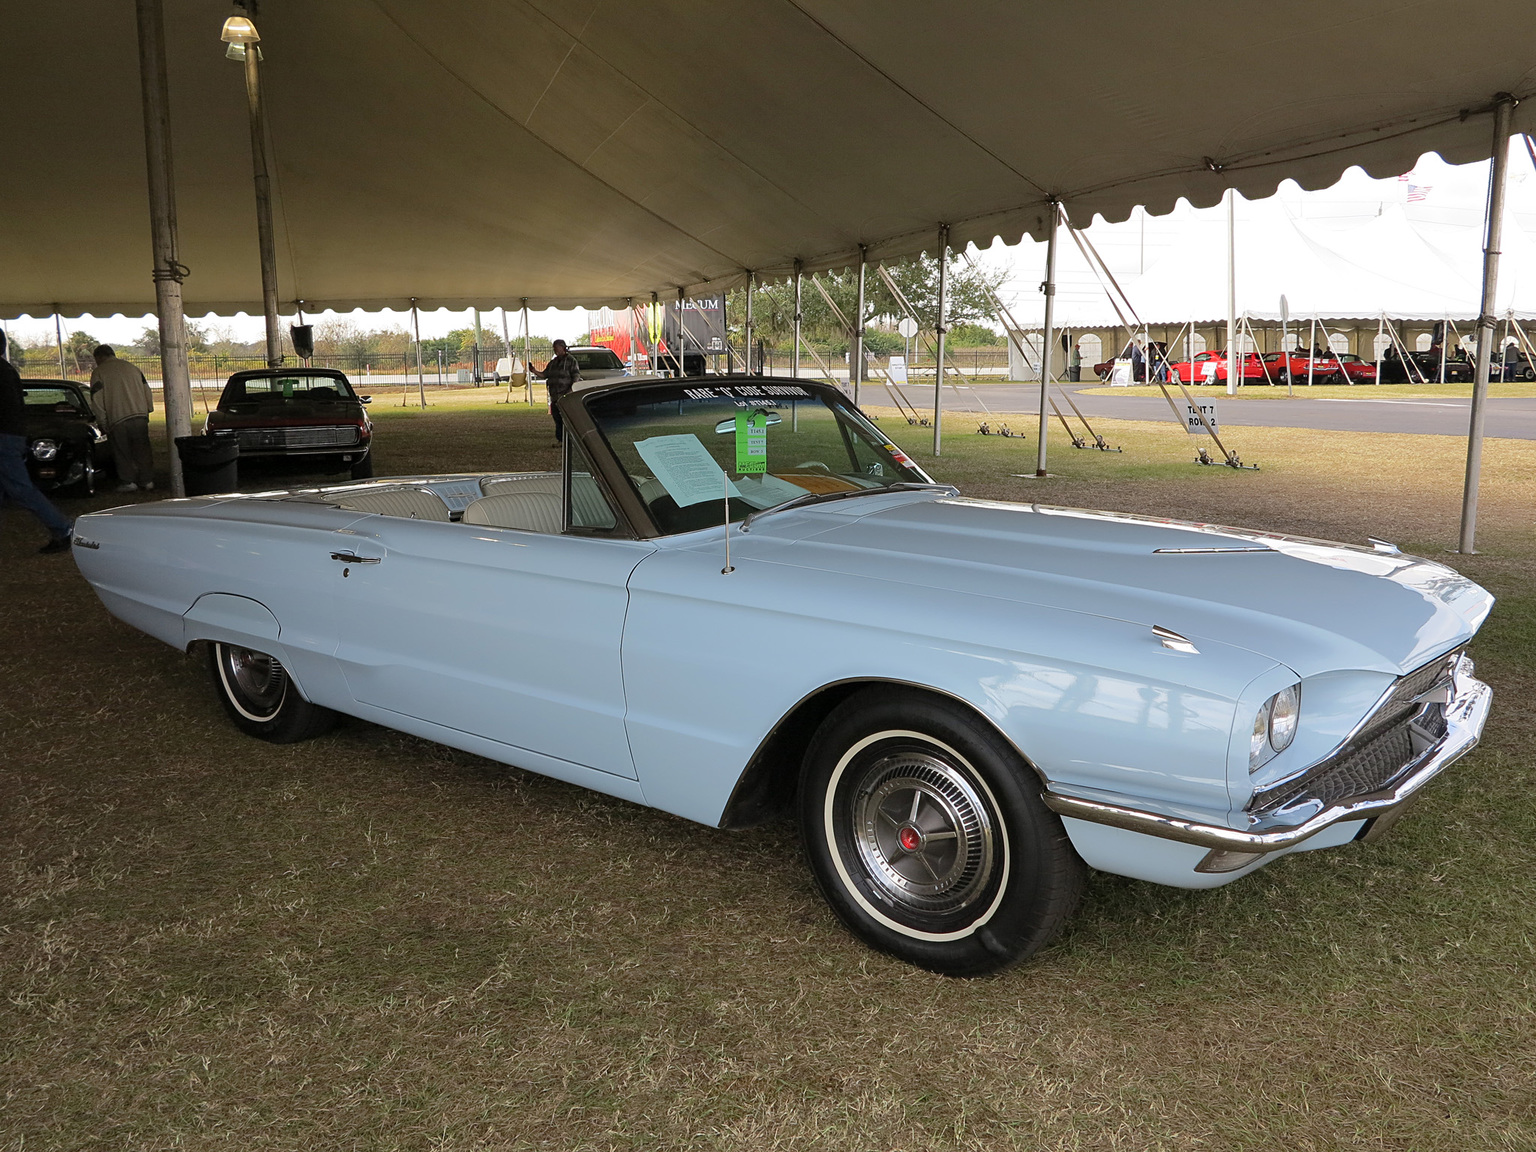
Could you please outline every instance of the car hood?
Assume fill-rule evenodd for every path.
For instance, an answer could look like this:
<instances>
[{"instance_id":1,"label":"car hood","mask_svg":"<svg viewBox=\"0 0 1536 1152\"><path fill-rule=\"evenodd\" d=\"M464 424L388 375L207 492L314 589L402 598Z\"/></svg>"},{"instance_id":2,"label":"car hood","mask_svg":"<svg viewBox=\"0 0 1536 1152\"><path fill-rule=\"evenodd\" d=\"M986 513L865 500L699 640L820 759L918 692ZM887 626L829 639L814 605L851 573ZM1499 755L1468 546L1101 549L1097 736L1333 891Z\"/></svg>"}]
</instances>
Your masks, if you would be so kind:
<instances>
[{"instance_id":1,"label":"car hood","mask_svg":"<svg viewBox=\"0 0 1536 1152\"><path fill-rule=\"evenodd\" d=\"M798 510L753 525L751 535L776 535L786 544L762 558L914 585L939 592L952 590L1172 629L1198 643L1202 638L1252 651L1306 676L1336 668L1356 668L1400 674L1469 639L1494 603L1489 593L1444 565L1395 552L1233 528L1067 508L893 493Z\"/></svg>"},{"instance_id":2,"label":"car hood","mask_svg":"<svg viewBox=\"0 0 1536 1152\"><path fill-rule=\"evenodd\" d=\"M93 439L95 434L93 423L84 416L47 413L27 413L24 424L25 433L29 438L80 439Z\"/></svg>"}]
</instances>

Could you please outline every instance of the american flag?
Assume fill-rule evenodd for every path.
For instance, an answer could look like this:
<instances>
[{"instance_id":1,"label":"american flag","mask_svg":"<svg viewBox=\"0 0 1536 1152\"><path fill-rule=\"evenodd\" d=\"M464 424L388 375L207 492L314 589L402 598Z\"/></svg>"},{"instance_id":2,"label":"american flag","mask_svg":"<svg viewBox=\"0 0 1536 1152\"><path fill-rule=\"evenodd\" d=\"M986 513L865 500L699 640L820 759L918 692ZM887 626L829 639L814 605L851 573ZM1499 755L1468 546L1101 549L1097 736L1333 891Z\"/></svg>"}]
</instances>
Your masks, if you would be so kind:
<instances>
[{"instance_id":1,"label":"american flag","mask_svg":"<svg viewBox=\"0 0 1536 1152\"><path fill-rule=\"evenodd\" d=\"M1413 184L1412 179L1413 173L1399 175L1399 183L1406 185L1406 203L1423 202L1428 194L1432 190L1432 186Z\"/></svg>"}]
</instances>

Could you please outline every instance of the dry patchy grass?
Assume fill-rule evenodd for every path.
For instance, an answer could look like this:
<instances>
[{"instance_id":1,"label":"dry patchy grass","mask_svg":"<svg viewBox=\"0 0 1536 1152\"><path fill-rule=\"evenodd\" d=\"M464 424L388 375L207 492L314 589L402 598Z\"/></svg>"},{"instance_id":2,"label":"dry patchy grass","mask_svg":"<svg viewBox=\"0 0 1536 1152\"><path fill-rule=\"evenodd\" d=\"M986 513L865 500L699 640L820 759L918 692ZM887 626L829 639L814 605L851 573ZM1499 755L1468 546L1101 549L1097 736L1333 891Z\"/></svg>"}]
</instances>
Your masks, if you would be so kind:
<instances>
[{"instance_id":1,"label":"dry patchy grass","mask_svg":"<svg viewBox=\"0 0 1536 1152\"><path fill-rule=\"evenodd\" d=\"M0 913L0 1145L2 1149L320 1148L421 1149L842 1148L1201 1149L1518 1149L1536 1144L1532 958L1532 743L1536 444L1490 441L1480 554L1458 564L1503 597L1478 646L1479 665L1499 693L1488 737L1383 843L1291 857L1224 890L1193 894L1098 874L1063 941L1029 965L992 980L948 981L872 954L843 933L819 901L787 825L725 834L359 722L305 745L278 748L242 739L224 721L201 665L107 617L67 558L32 557L42 533L12 510L0 526L0 725L3 735ZM888 411L884 423L940 477L984 496L1119 508L1358 540L1371 533L1435 554L1454 539L1461 463L1454 439L1235 428L1234 444L1261 472L1195 467L1176 427L1104 423L1123 456L1056 448L1048 481L1014 478L1033 469L1033 444L952 433L940 461ZM543 414L472 394L425 412L378 406L381 469L398 472L553 465Z\"/></svg>"}]
</instances>

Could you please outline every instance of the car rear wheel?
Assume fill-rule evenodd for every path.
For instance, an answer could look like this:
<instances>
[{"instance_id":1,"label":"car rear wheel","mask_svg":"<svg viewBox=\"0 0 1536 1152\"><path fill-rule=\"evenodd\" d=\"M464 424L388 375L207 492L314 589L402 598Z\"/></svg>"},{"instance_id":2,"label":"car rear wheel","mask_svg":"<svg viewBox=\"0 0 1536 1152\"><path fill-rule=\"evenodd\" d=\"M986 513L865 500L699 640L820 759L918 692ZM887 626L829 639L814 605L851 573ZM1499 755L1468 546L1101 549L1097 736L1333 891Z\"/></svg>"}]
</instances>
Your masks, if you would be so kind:
<instances>
[{"instance_id":1,"label":"car rear wheel","mask_svg":"<svg viewBox=\"0 0 1536 1152\"><path fill-rule=\"evenodd\" d=\"M853 933L872 946L921 967L952 976L978 976L1004 969L1034 954L1056 936L1079 902L1086 873L1058 818L1043 805L1037 777L1000 735L961 710L916 692L872 687L843 702L821 725L804 759L798 802L801 830L811 868L833 911Z\"/></svg>"},{"instance_id":2,"label":"car rear wheel","mask_svg":"<svg viewBox=\"0 0 1536 1152\"><path fill-rule=\"evenodd\" d=\"M210 665L214 682L225 710L238 728L247 734L273 743L292 743L320 735L335 724L336 714L303 698L282 664L271 655L229 644L214 641L209 648Z\"/></svg>"},{"instance_id":3,"label":"car rear wheel","mask_svg":"<svg viewBox=\"0 0 1536 1152\"><path fill-rule=\"evenodd\" d=\"M374 477L374 466L371 452L350 466L350 477L355 480L368 479Z\"/></svg>"}]
</instances>

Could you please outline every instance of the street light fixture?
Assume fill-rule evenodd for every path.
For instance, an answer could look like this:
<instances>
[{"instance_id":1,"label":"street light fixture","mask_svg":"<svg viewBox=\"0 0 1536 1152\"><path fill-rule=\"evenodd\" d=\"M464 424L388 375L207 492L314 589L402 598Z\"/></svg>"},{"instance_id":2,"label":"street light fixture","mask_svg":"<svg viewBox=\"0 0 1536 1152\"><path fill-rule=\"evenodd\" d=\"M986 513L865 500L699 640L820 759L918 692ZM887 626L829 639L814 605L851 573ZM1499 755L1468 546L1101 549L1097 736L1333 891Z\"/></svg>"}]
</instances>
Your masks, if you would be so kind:
<instances>
[{"instance_id":1,"label":"street light fixture","mask_svg":"<svg viewBox=\"0 0 1536 1152\"><path fill-rule=\"evenodd\" d=\"M247 15L237 14L227 18L222 26L221 41L227 43L226 57L243 62L250 124L257 223L266 333L266 358L269 367L279 367L282 361L281 338L278 316L278 296L274 234L272 224L270 184L266 154L264 111L261 98L259 68L262 54L257 42L261 39L252 21Z\"/></svg>"}]
</instances>

